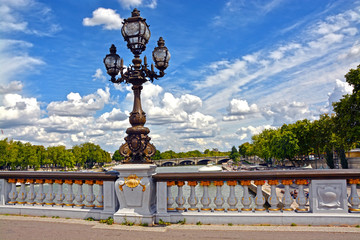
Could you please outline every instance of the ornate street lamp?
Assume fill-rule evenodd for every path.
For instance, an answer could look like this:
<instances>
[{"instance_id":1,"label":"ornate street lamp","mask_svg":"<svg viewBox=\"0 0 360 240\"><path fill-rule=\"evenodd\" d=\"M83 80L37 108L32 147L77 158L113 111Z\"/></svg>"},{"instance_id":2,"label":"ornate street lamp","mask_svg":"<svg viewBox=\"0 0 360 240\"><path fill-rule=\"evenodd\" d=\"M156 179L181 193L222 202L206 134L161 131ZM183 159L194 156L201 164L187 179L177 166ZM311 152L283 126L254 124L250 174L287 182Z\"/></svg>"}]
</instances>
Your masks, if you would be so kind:
<instances>
[{"instance_id":1,"label":"ornate street lamp","mask_svg":"<svg viewBox=\"0 0 360 240\"><path fill-rule=\"evenodd\" d=\"M116 52L116 48L114 44L110 47L110 53L104 59L104 63L108 73L111 77L112 83L122 83L120 82L130 83L133 85L132 89L134 93L134 102L133 109L130 115L129 119L131 127L126 130L127 135L125 138L126 143L122 144L119 150L120 154L125 157L124 163L151 163L151 157L156 153L156 148L150 142L151 138L147 136L150 131L144 124L146 123L146 115L141 106L141 97L142 83L163 77L165 75L164 70L168 67L168 63L170 59L170 54L162 37L159 38L157 47L155 47L152 54L155 66L160 72L156 74L153 63L150 70L148 68L146 56L145 56L143 65L139 55L145 50L151 35L150 31L145 19L140 16L140 12L136 9L134 9L130 18L124 20L122 30L122 34L126 42L128 47L134 55L133 64L126 68L123 65L123 61ZM120 72L120 77L116 78L119 74Z\"/></svg>"}]
</instances>

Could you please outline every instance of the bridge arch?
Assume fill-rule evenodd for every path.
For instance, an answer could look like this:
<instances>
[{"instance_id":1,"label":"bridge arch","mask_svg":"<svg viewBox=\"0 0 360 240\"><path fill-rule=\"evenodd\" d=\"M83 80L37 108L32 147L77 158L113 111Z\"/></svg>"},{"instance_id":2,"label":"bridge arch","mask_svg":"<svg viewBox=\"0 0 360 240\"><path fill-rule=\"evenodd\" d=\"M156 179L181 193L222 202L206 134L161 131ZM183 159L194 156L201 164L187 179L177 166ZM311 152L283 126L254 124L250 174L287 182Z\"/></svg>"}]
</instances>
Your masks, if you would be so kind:
<instances>
[{"instance_id":1,"label":"bridge arch","mask_svg":"<svg viewBox=\"0 0 360 240\"><path fill-rule=\"evenodd\" d=\"M176 166L176 163L171 161L169 161L161 163L161 166Z\"/></svg>"},{"instance_id":2,"label":"bridge arch","mask_svg":"<svg viewBox=\"0 0 360 240\"><path fill-rule=\"evenodd\" d=\"M199 160L197 163L197 165L205 165L209 163L209 162L213 162L212 161L211 159L201 159L203 160Z\"/></svg>"},{"instance_id":3,"label":"bridge arch","mask_svg":"<svg viewBox=\"0 0 360 240\"><path fill-rule=\"evenodd\" d=\"M194 165L195 163L195 161L191 160L187 160L189 159L181 161L180 160L179 165Z\"/></svg>"},{"instance_id":4,"label":"bridge arch","mask_svg":"<svg viewBox=\"0 0 360 240\"><path fill-rule=\"evenodd\" d=\"M217 164L220 164L225 163L230 160L229 158L226 158L218 160Z\"/></svg>"}]
</instances>

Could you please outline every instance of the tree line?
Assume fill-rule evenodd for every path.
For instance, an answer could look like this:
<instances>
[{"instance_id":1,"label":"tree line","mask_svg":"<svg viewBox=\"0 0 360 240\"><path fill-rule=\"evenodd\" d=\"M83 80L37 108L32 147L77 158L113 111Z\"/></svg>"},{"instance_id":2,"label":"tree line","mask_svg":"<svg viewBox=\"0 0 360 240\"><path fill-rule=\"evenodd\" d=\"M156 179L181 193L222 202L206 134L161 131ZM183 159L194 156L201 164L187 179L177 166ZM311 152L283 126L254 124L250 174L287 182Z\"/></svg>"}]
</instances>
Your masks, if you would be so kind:
<instances>
[{"instance_id":1,"label":"tree line","mask_svg":"<svg viewBox=\"0 0 360 240\"><path fill-rule=\"evenodd\" d=\"M26 170L30 168L36 170L40 168L57 168L72 169L76 167L79 168L90 169L96 165L102 166L105 163L111 162L110 154L104 150L102 150L100 146L92 143L86 143L74 146L70 149L68 149L64 146L50 146L46 148L40 145L33 145L30 143L23 143L19 141L14 141L6 138L0 141L0 169L11 170Z\"/></svg>"},{"instance_id":2,"label":"tree line","mask_svg":"<svg viewBox=\"0 0 360 240\"><path fill-rule=\"evenodd\" d=\"M354 88L351 94L344 95L342 99L338 102L333 103L334 114L330 115L326 114L320 115L319 120L311 121L307 119L300 120L292 124L285 124L278 128L274 129L265 129L260 133L252 136L252 143L247 142L239 146L239 154L242 156L258 156L266 162L273 160L277 161L281 164L287 159L295 164L295 160L301 160L308 159L310 154L315 154L319 157L324 156L330 169L335 167L333 157L335 152L341 160L342 168L348 168L345 152L356 147L360 147L360 65L355 69L351 69L345 76L346 82Z\"/></svg>"},{"instance_id":3,"label":"tree line","mask_svg":"<svg viewBox=\"0 0 360 240\"><path fill-rule=\"evenodd\" d=\"M224 156L228 156L230 152L221 152L215 149L212 150L206 149L203 153L198 150L194 150L186 152L181 152L177 153L172 150L168 150L163 152L158 151L157 149L155 155L150 159L154 160L169 159L181 158L202 157ZM113 156L113 160L116 161L122 161L123 159L118 150L116 150Z\"/></svg>"}]
</instances>

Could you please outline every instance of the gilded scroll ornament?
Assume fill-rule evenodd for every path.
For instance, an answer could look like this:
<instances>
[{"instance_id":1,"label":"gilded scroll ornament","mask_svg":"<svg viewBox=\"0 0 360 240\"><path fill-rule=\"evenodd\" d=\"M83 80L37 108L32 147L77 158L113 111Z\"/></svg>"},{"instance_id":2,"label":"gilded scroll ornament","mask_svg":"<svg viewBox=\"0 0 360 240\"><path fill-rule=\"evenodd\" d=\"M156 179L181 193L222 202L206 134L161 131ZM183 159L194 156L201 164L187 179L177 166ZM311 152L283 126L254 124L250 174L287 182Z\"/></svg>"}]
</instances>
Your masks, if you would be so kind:
<instances>
[{"instance_id":1,"label":"gilded scroll ornament","mask_svg":"<svg viewBox=\"0 0 360 240\"><path fill-rule=\"evenodd\" d=\"M133 175L129 175L129 176L124 178L125 181L124 184L120 184L119 187L120 190L123 191L123 186L125 185L130 188L134 188L138 186L138 185L142 186L142 191L145 192L146 188L146 186L140 182L142 178L140 178L134 174Z\"/></svg>"}]
</instances>

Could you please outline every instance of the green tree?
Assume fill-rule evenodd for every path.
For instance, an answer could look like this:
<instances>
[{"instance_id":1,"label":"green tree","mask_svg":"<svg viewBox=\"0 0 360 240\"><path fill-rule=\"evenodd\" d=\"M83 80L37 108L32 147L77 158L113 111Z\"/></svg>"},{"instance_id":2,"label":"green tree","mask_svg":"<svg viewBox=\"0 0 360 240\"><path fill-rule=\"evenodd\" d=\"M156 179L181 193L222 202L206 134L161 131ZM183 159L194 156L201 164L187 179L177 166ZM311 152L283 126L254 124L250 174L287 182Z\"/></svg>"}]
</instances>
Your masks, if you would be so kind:
<instances>
[{"instance_id":1,"label":"green tree","mask_svg":"<svg viewBox=\"0 0 360 240\"><path fill-rule=\"evenodd\" d=\"M271 146L270 148L271 152L271 155L275 157L276 159L280 160L281 163L284 164L284 160L287 159L292 162L295 167L295 156L297 156L299 152L299 148L298 144L299 142L294 133L285 126L282 126L285 128L281 128L276 131L273 132L273 137L272 137L270 142Z\"/></svg>"},{"instance_id":2,"label":"green tree","mask_svg":"<svg viewBox=\"0 0 360 240\"><path fill-rule=\"evenodd\" d=\"M116 150L113 155L112 158L113 161L120 162L123 160L124 160L124 158L119 152L119 150Z\"/></svg>"},{"instance_id":3,"label":"green tree","mask_svg":"<svg viewBox=\"0 0 360 240\"><path fill-rule=\"evenodd\" d=\"M229 155L229 158L233 160L234 162L238 162L240 159L240 153L236 150L238 149L234 146L233 146Z\"/></svg>"},{"instance_id":4,"label":"green tree","mask_svg":"<svg viewBox=\"0 0 360 240\"><path fill-rule=\"evenodd\" d=\"M354 144L360 141L360 65L355 69L350 69L348 73L345 76L346 82L352 86L353 86L352 94L347 94L338 102L333 103L334 111L336 113L335 120L336 132L339 137L343 139L344 146L348 151L352 146Z\"/></svg>"}]
</instances>

